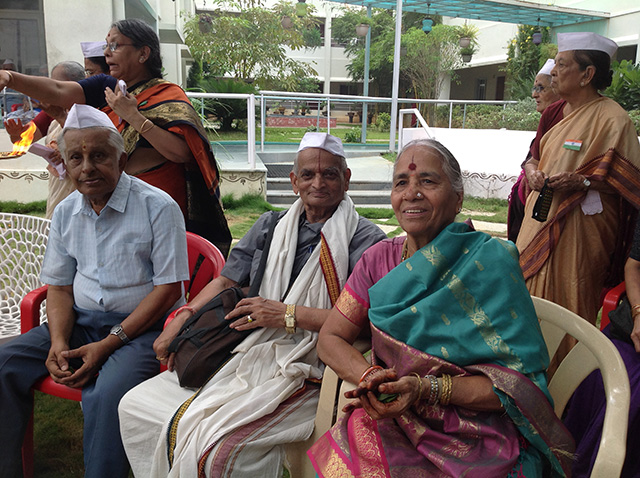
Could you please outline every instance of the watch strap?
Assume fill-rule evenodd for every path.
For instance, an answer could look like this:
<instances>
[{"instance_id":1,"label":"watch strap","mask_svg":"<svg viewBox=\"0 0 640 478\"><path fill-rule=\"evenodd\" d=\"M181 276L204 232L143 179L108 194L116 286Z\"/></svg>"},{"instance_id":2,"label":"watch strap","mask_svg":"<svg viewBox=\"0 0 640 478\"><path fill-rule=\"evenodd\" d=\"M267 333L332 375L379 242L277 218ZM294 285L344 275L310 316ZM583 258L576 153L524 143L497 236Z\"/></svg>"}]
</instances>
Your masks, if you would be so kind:
<instances>
[{"instance_id":1,"label":"watch strap","mask_svg":"<svg viewBox=\"0 0 640 478\"><path fill-rule=\"evenodd\" d=\"M296 325L295 308L296 308L295 304L286 304L285 321L285 329L288 334L294 334L296 331Z\"/></svg>"},{"instance_id":2,"label":"watch strap","mask_svg":"<svg viewBox=\"0 0 640 478\"><path fill-rule=\"evenodd\" d=\"M121 324L118 324L111 329L110 334L113 335L117 336L124 343L122 344L126 344L130 342L130 340L124 331Z\"/></svg>"}]
</instances>

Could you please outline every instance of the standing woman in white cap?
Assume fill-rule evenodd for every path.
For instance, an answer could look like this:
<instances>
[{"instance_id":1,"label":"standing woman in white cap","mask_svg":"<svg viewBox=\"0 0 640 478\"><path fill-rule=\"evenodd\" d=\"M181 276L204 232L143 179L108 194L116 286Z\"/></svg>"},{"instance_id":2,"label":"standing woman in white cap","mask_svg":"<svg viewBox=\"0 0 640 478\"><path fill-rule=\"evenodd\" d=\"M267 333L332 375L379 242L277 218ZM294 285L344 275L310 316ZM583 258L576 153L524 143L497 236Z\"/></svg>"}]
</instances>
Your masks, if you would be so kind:
<instances>
[{"instance_id":1,"label":"standing woman in white cap","mask_svg":"<svg viewBox=\"0 0 640 478\"><path fill-rule=\"evenodd\" d=\"M532 151L533 158L525 165L527 179L533 191L527 198L525 216L517 242L521 264L530 294L556 302L595 324L602 289L612 272L617 272L615 258L620 258L619 266L623 265L625 249L624 240L631 235L635 211L640 205L640 146L634 126L628 115L616 102L598 93L611 84L610 60L618 47L614 41L593 33L559 33L556 63L551 72L552 86L563 100L551 106L544 112ZM545 182L554 191L546 221L532 219L534 204ZM549 130L549 122L556 115L562 119ZM572 344L567 341L565 351L571 350ZM555 360L563 359L561 353Z\"/></svg>"},{"instance_id":2,"label":"standing woman in white cap","mask_svg":"<svg viewBox=\"0 0 640 478\"><path fill-rule=\"evenodd\" d=\"M106 43L103 41L98 41L94 42L81 42L81 47L83 54L86 77L89 77L100 74L109 74L109 66L106 62L104 54L106 47Z\"/></svg>"},{"instance_id":3,"label":"standing woman in white cap","mask_svg":"<svg viewBox=\"0 0 640 478\"><path fill-rule=\"evenodd\" d=\"M526 198L531 191L525 177L524 168L512 189L509 199L508 220L507 226L508 230L508 239L515 243L522 223ZM551 71L556 62L552 59L548 59L538 73L535 78L531 96L533 97L536 103L536 112L543 113L547 107L560 99L559 95L551 88ZM530 149L522 166L532 157Z\"/></svg>"},{"instance_id":4,"label":"standing woman in white cap","mask_svg":"<svg viewBox=\"0 0 640 478\"><path fill-rule=\"evenodd\" d=\"M124 171L167 192L180 206L186 221L187 230L203 236L215 244L226 254L231 238L219 199L218 170L204 127L183 90L178 86L162 79L162 63L158 36L150 26L141 20L133 19L114 22L106 37L104 54L112 76L96 75L77 82L56 82L51 79L0 71L0 88L7 86L45 102L69 108L74 103L91 105L107 113L124 139L129 158ZM126 85L119 85L117 80L122 80Z\"/></svg>"}]
</instances>

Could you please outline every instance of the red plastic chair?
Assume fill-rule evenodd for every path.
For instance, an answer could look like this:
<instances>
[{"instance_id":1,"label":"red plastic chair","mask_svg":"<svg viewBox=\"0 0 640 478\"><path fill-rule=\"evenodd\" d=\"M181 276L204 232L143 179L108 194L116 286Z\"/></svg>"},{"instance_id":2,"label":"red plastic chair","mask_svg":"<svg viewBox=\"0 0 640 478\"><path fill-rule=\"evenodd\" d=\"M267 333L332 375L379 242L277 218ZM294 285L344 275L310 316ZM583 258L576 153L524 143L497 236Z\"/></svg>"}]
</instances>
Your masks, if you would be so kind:
<instances>
[{"instance_id":1,"label":"red plastic chair","mask_svg":"<svg viewBox=\"0 0 640 478\"><path fill-rule=\"evenodd\" d=\"M616 308L620 300L622 295L626 290L625 282L624 281L609 291L607 293L604 299L600 326L600 330L602 330L610 323L609 316L609 312Z\"/></svg>"},{"instance_id":2,"label":"red plastic chair","mask_svg":"<svg viewBox=\"0 0 640 478\"><path fill-rule=\"evenodd\" d=\"M192 297L196 295L213 279L219 276L225 262L225 258L216 246L205 239L195 234L187 232L187 243L190 278L184 282L184 290ZM29 292L23 299L20 306L21 316L21 333L25 333L35 327L40 326L40 305L46 298L47 285ZM37 390L50 395L81 402L81 389L72 388L56 383L48 376L41 379L34 385L33 390ZM22 449L23 473L25 478L33 478L33 414L26 431Z\"/></svg>"}]
</instances>

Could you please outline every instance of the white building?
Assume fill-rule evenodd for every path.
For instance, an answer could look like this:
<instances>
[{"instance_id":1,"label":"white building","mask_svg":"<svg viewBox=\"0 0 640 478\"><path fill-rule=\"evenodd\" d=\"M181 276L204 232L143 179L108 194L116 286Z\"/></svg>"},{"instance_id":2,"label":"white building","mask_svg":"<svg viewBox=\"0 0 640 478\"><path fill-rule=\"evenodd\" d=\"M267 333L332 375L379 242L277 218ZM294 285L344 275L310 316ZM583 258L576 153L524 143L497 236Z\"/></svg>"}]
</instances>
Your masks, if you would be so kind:
<instances>
[{"instance_id":1,"label":"white building","mask_svg":"<svg viewBox=\"0 0 640 478\"><path fill-rule=\"evenodd\" d=\"M190 14L212 7L204 0L0 0L0 63L7 58L12 58L21 72L35 74L48 71L60 61L71 60L82 62L81 41L103 40L112 22L126 18L142 18L153 26L160 36L165 75L168 80L184 85L188 68L192 60L183 40L181 11ZM453 83L443 93L443 97L457 99L503 99L508 41L516 36L517 26L505 18L503 23L475 20L469 20L479 27L479 50L468 65L456 72L461 83ZM554 6L601 12L606 17L600 20L553 28L552 37L559 31L593 31L613 39L620 47L616 58L638 61L638 46L640 39L640 2L634 0L555 0ZM357 94L362 91L362 83L351 82L347 69L350 60L344 53L344 48L331 42L331 19L341 14L342 4L333 1L308 0L315 8L322 26L324 45L313 50L290 51L291 57L309 62L316 71L324 93ZM463 19L445 18L446 23L459 24ZM432 12L437 9L438 0L430 2ZM546 0L535 0L541 5L547 5ZM267 5L275 0L267 0ZM359 0L352 0L360 5Z\"/></svg>"},{"instance_id":2,"label":"white building","mask_svg":"<svg viewBox=\"0 0 640 478\"><path fill-rule=\"evenodd\" d=\"M181 12L194 12L195 7L192 0L0 0L0 63L9 58L14 60L18 71L29 74L48 74L53 66L62 61L74 60L82 64L83 58L79 42L103 40L114 21L128 18L141 18L156 29L161 41L161 50L166 78L182 85L191 56L183 41Z\"/></svg>"}]
</instances>

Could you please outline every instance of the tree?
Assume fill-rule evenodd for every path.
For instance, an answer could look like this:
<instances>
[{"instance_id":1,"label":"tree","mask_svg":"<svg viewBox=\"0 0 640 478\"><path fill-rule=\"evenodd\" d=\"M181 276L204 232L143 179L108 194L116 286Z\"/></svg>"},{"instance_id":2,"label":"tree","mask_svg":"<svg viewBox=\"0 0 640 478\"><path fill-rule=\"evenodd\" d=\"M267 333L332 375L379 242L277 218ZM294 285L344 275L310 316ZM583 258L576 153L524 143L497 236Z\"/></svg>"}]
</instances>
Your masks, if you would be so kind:
<instances>
[{"instance_id":1,"label":"tree","mask_svg":"<svg viewBox=\"0 0 640 478\"><path fill-rule=\"evenodd\" d=\"M458 42L458 32L456 26L443 25L434 25L430 33L426 34L419 28L412 28L402 36L402 44L406 49L406 53L401 59L401 72L412 84L416 97L434 99L438 98L446 78L445 74L453 75L453 70L461 66L461 59Z\"/></svg>"},{"instance_id":2,"label":"tree","mask_svg":"<svg viewBox=\"0 0 640 478\"><path fill-rule=\"evenodd\" d=\"M370 23L371 35L370 60L370 76L373 80L374 90L371 94L379 94L388 95L391 90L393 71L393 54L389 57L389 52L393 52L395 23L393 11L374 9ZM351 61L347 68L351 77L355 81L363 80L364 73L365 43L364 38L356 37L355 28L366 15L366 9L345 9L343 15L334 19L332 25L332 39L339 43L345 45L345 52Z\"/></svg>"},{"instance_id":3,"label":"tree","mask_svg":"<svg viewBox=\"0 0 640 478\"><path fill-rule=\"evenodd\" d=\"M295 50L318 46L304 42L317 42L319 36L314 33L304 33L308 30L317 28L317 21L311 15L313 7L309 5L304 16L296 16L294 3L282 1L270 9L262 6L260 1L251 2L215 0L216 9L209 13L188 16L185 25L185 41L193 57L204 66L206 63L208 75L216 77L230 76L247 81L254 81L258 86L266 85L273 81L278 81L283 84L295 84L296 79L317 74L308 63L293 60L287 57L285 47ZM291 20L291 28L284 28L281 21L286 14Z\"/></svg>"},{"instance_id":4,"label":"tree","mask_svg":"<svg viewBox=\"0 0 640 478\"><path fill-rule=\"evenodd\" d=\"M532 39L537 27L529 25L519 25L516 37L511 40L508 46L507 67L503 70L507 72L506 85L507 94L510 99L519 100L530 96L536 74L548 58L555 58L556 46L550 43L550 34L548 28L539 28L542 35L542 42L539 46L533 43Z\"/></svg>"}]
</instances>

